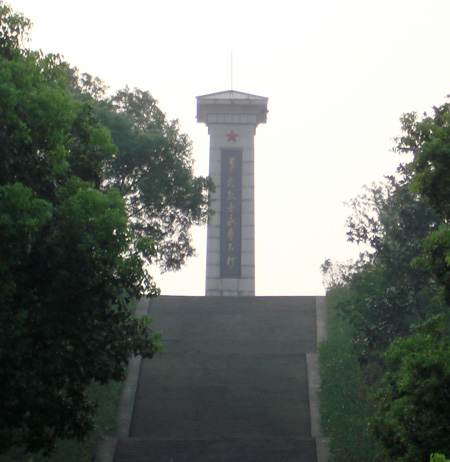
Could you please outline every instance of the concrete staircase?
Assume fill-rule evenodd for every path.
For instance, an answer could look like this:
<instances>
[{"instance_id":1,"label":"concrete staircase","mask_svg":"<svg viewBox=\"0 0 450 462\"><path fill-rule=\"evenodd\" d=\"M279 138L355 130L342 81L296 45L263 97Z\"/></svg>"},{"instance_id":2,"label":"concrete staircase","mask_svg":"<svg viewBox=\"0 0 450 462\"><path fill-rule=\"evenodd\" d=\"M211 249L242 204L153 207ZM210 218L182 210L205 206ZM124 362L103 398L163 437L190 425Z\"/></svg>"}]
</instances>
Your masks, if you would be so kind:
<instances>
[{"instance_id":1,"label":"concrete staircase","mask_svg":"<svg viewBox=\"0 0 450 462\"><path fill-rule=\"evenodd\" d=\"M317 457L316 438L317 419L317 397L310 399L311 390L316 391L308 377L311 360L317 354L317 330L316 307L318 297L180 297L164 296L150 302L149 312L153 320L153 329L163 333L164 353L154 359L142 361L128 431L119 432L113 462L213 462L323 462Z\"/></svg>"},{"instance_id":2,"label":"concrete staircase","mask_svg":"<svg viewBox=\"0 0 450 462\"><path fill-rule=\"evenodd\" d=\"M126 440L120 440L118 445L117 454L114 460L118 462L126 462L130 461L137 462L183 462L187 461L204 462L228 462L232 461L241 462L311 462L316 461L316 448L315 441L311 438L305 439L249 440L244 439L232 440L190 440L186 441L174 440L163 441L138 438L130 438Z\"/></svg>"}]
</instances>

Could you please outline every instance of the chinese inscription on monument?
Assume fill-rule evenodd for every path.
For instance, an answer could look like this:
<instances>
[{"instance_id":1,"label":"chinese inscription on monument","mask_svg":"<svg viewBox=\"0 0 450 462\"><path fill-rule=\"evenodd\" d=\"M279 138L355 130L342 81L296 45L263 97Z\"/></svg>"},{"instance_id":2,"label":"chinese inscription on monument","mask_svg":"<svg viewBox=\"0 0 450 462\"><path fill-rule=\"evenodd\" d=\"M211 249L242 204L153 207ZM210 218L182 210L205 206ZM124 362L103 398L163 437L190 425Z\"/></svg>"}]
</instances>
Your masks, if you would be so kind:
<instances>
[{"instance_id":1,"label":"chinese inscription on monument","mask_svg":"<svg viewBox=\"0 0 450 462\"><path fill-rule=\"evenodd\" d=\"M222 150L221 161L221 215L220 223L221 241L220 264L220 278L241 278L241 230L242 212L241 207L242 185L242 151L238 150Z\"/></svg>"}]
</instances>

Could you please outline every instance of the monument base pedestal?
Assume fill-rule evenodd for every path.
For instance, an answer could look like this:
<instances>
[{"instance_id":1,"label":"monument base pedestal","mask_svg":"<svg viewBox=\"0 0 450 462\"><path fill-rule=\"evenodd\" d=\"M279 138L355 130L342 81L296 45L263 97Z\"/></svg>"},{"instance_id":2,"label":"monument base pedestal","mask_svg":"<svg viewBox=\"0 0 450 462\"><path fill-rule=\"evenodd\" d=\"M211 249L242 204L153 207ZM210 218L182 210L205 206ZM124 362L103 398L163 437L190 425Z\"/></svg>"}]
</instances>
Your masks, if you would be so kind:
<instances>
[{"instance_id":1,"label":"monument base pedestal","mask_svg":"<svg viewBox=\"0 0 450 462\"><path fill-rule=\"evenodd\" d=\"M255 279L230 279L212 278L206 280L206 296L255 296Z\"/></svg>"}]
</instances>

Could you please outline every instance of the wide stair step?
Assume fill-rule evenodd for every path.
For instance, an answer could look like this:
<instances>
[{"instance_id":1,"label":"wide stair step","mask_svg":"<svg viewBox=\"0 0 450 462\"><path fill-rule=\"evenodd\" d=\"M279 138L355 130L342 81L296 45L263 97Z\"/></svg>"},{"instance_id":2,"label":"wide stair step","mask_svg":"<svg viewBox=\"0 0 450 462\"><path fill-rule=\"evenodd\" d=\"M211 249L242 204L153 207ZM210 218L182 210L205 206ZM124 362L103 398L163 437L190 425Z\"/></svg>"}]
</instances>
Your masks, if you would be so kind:
<instances>
[{"instance_id":1,"label":"wide stair step","mask_svg":"<svg viewBox=\"0 0 450 462\"><path fill-rule=\"evenodd\" d=\"M314 438L300 439L270 439L256 440L250 439L210 440L154 440L146 438L127 438L118 440L114 462L316 462L316 445Z\"/></svg>"}]
</instances>

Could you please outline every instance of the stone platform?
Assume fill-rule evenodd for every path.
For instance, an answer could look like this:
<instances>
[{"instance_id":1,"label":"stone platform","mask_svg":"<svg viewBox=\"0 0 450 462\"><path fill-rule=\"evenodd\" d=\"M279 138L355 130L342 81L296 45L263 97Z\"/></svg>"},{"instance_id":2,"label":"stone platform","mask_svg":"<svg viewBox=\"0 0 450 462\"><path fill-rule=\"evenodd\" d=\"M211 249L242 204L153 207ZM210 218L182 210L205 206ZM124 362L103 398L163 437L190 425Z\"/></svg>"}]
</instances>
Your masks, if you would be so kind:
<instances>
[{"instance_id":1,"label":"stone platform","mask_svg":"<svg viewBox=\"0 0 450 462\"><path fill-rule=\"evenodd\" d=\"M113 460L117 462L210 462L214 461L291 462L322 462L326 460L323 450L318 427L318 403L317 342L324 336L323 297L181 297L163 296L150 302L149 312L153 320L152 329L163 334L164 353L152 359L142 361L137 382L133 408L128 420L122 418Z\"/></svg>"}]
</instances>

